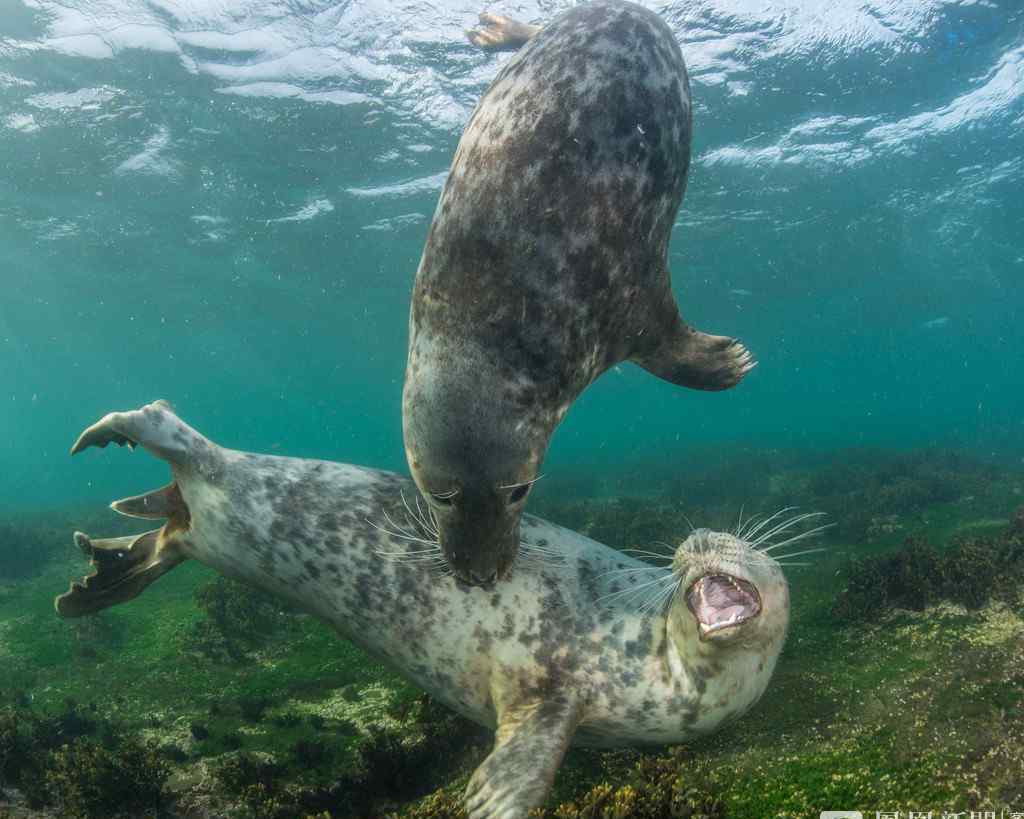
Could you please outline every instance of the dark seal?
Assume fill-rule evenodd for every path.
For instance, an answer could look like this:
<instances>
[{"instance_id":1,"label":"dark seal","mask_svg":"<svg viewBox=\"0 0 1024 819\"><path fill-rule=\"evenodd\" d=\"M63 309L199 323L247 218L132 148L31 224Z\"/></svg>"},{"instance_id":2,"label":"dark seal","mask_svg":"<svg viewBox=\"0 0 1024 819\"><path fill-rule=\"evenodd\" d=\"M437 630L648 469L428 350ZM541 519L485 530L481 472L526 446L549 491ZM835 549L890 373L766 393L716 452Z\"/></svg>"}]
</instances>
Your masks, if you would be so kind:
<instances>
[{"instance_id":1,"label":"dark seal","mask_svg":"<svg viewBox=\"0 0 1024 819\"><path fill-rule=\"evenodd\" d=\"M635 4L605 0L572 9L535 34L502 70L476 108L461 139L427 239L412 298L409 353L403 403L405 445L412 474L440 523L442 549L453 571L466 582L486 585L508 572L518 549L521 512L556 427L581 391L611 366L627 359L678 385L716 391L735 385L754 364L748 351L733 338L702 334L682 321L672 292L667 257L670 234L685 188L690 155L691 107L687 72L671 30L653 13ZM531 33L522 25L506 38L513 45Z\"/></svg>"}]
</instances>

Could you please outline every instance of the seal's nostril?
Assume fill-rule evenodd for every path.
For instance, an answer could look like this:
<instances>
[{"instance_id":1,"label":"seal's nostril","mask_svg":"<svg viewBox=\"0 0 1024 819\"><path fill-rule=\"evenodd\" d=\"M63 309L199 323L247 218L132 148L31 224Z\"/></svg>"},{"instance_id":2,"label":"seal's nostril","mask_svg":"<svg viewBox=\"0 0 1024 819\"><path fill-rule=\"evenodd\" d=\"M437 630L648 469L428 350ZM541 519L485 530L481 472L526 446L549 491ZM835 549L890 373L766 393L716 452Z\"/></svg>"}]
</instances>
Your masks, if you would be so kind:
<instances>
[{"instance_id":1,"label":"seal's nostril","mask_svg":"<svg viewBox=\"0 0 1024 819\"><path fill-rule=\"evenodd\" d=\"M470 571L470 579L473 585L482 586L490 586L497 580L497 571L495 570L485 577L485 576L474 571Z\"/></svg>"}]
</instances>

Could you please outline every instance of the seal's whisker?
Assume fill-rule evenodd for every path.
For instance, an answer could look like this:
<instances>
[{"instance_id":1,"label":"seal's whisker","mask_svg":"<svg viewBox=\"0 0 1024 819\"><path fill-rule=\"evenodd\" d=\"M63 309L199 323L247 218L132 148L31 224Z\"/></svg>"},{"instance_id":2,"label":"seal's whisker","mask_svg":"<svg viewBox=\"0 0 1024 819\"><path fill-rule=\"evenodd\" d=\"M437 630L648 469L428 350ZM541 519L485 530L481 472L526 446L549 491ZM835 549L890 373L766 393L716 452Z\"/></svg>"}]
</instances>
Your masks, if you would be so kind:
<instances>
[{"instance_id":1,"label":"seal's whisker","mask_svg":"<svg viewBox=\"0 0 1024 819\"><path fill-rule=\"evenodd\" d=\"M828 529L834 527L834 523L819 526L796 535L778 543L772 544L765 548L758 550L764 553L768 553L775 549L798 542L805 539L815 536Z\"/></svg>"},{"instance_id":2,"label":"seal's whisker","mask_svg":"<svg viewBox=\"0 0 1024 819\"><path fill-rule=\"evenodd\" d=\"M418 493L415 498L415 502L416 510L413 509L405 495L404 491L400 491L401 500L407 514L407 521L411 527L417 529L421 532L436 539L438 538L438 533L428 520L420 504L420 498Z\"/></svg>"},{"instance_id":3,"label":"seal's whisker","mask_svg":"<svg viewBox=\"0 0 1024 819\"><path fill-rule=\"evenodd\" d=\"M738 520L735 528L732 534L736 537L739 537L742 530L743 524L744 505L742 503L739 511Z\"/></svg>"},{"instance_id":4,"label":"seal's whisker","mask_svg":"<svg viewBox=\"0 0 1024 819\"><path fill-rule=\"evenodd\" d=\"M385 518L393 528L390 529L375 522L366 517L366 522L374 528L383 533L393 537L404 539L412 539L416 537L403 528L395 524L385 513Z\"/></svg>"},{"instance_id":5,"label":"seal's whisker","mask_svg":"<svg viewBox=\"0 0 1024 819\"><path fill-rule=\"evenodd\" d=\"M434 554L425 554L378 551L374 553L384 558L409 562L425 562L436 561L438 562L444 558Z\"/></svg>"},{"instance_id":6,"label":"seal's whisker","mask_svg":"<svg viewBox=\"0 0 1024 819\"><path fill-rule=\"evenodd\" d=\"M636 594L655 585L665 582L666 578L671 578L673 575L669 573L665 576L658 577L630 587L601 596L596 600L600 604L604 604L623 597Z\"/></svg>"},{"instance_id":7,"label":"seal's whisker","mask_svg":"<svg viewBox=\"0 0 1024 819\"><path fill-rule=\"evenodd\" d=\"M521 548L527 548L533 551L544 552L556 554L563 554L563 550L552 546L544 541L537 541L521 538Z\"/></svg>"},{"instance_id":8,"label":"seal's whisker","mask_svg":"<svg viewBox=\"0 0 1024 819\"><path fill-rule=\"evenodd\" d=\"M392 531L396 531L405 536L413 536L412 533L392 519L388 512L384 510L383 515L388 524L392 527ZM370 521L371 525L377 526L378 525Z\"/></svg>"},{"instance_id":9,"label":"seal's whisker","mask_svg":"<svg viewBox=\"0 0 1024 819\"><path fill-rule=\"evenodd\" d=\"M636 594L645 589L663 582L666 578L661 577L636 585L632 585L627 588L608 594L598 598L598 602L605 602L627 596Z\"/></svg>"},{"instance_id":10,"label":"seal's whisker","mask_svg":"<svg viewBox=\"0 0 1024 819\"><path fill-rule=\"evenodd\" d=\"M734 558L741 559L739 558L762 563L772 563L776 562L771 555L759 550L749 550L742 554L733 555Z\"/></svg>"},{"instance_id":11,"label":"seal's whisker","mask_svg":"<svg viewBox=\"0 0 1024 819\"><path fill-rule=\"evenodd\" d=\"M498 489L514 489L531 486L540 480L546 475L540 474L532 479L524 482L505 485L500 485Z\"/></svg>"},{"instance_id":12,"label":"seal's whisker","mask_svg":"<svg viewBox=\"0 0 1024 819\"><path fill-rule=\"evenodd\" d=\"M639 567L628 567L612 569L600 573L596 576L599 578L620 574L626 574L646 572L662 572L666 570L662 567L652 566L651 565Z\"/></svg>"},{"instance_id":13,"label":"seal's whisker","mask_svg":"<svg viewBox=\"0 0 1024 819\"><path fill-rule=\"evenodd\" d=\"M748 529L743 535L744 541L753 542L763 536L763 533L773 527L783 515L796 511L798 507L792 506L783 508L770 515L762 516L757 523Z\"/></svg>"},{"instance_id":14,"label":"seal's whisker","mask_svg":"<svg viewBox=\"0 0 1024 819\"><path fill-rule=\"evenodd\" d=\"M735 535L738 539L745 540L749 539L748 533L763 520L763 514L754 514L747 519L744 523L743 528L736 532Z\"/></svg>"},{"instance_id":15,"label":"seal's whisker","mask_svg":"<svg viewBox=\"0 0 1024 819\"><path fill-rule=\"evenodd\" d=\"M665 561L670 561L674 558L674 554L659 553L641 549L623 549L621 553L633 556L649 557Z\"/></svg>"},{"instance_id":16,"label":"seal's whisker","mask_svg":"<svg viewBox=\"0 0 1024 819\"><path fill-rule=\"evenodd\" d=\"M681 583L681 578L677 578L672 582L668 583L661 589L657 591L641 609L642 612L647 613L655 612L660 615L664 613L666 603L670 600Z\"/></svg>"},{"instance_id":17,"label":"seal's whisker","mask_svg":"<svg viewBox=\"0 0 1024 819\"><path fill-rule=\"evenodd\" d=\"M433 534L431 527L423 517L422 511L419 507L419 497L417 494L416 501L417 511L414 512L405 495L404 491L400 491L400 495L401 499L410 519L410 523L414 523L420 530L429 534Z\"/></svg>"},{"instance_id":18,"label":"seal's whisker","mask_svg":"<svg viewBox=\"0 0 1024 819\"><path fill-rule=\"evenodd\" d=\"M518 555L518 559L523 562L547 567L556 566L560 566L565 564L565 558L563 554L553 551L540 549L534 546L523 544L521 543Z\"/></svg>"},{"instance_id":19,"label":"seal's whisker","mask_svg":"<svg viewBox=\"0 0 1024 819\"><path fill-rule=\"evenodd\" d=\"M679 576L674 584L667 587L660 605L663 614L666 606L671 603L672 599L677 595L682 585L683 577Z\"/></svg>"},{"instance_id":20,"label":"seal's whisker","mask_svg":"<svg viewBox=\"0 0 1024 819\"><path fill-rule=\"evenodd\" d=\"M383 560L394 563L399 563L425 565L429 564L438 565L445 563L444 559L436 556L428 556L406 555L395 553L387 553L375 552Z\"/></svg>"},{"instance_id":21,"label":"seal's whisker","mask_svg":"<svg viewBox=\"0 0 1024 819\"><path fill-rule=\"evenodd\" d=\"M761 533L756 541L751 544L751 548L756 548L767 542L776 535L804 521L815 517L819 517L825 514L821 512L799 514L776 525L766 532Z\"/></svg>"},{"instance_id":22,"label":"seal's whisker","mask_svg":"<svg viewBox=\"0 0 1024 819\"><path fill-rule=\"evenodd\" d=\"M542 551L528 548L524 550L520 549L520 554L528 554L533 555L554 561L563 562L565 561L565 556L557 552L546 551Z\"/></svg>"},{"instance_id":23,"label":"seal's whisker","mask_svg":"<svg viewBox=\"0 0 1024 819\"><path fill-rule=\"evenodd\" d=\"M394 532L378 526L375 526L378 530L392 538L418 544L430 546L438 546L434 541L427 540L410 535L405 535Z\"/></svg>"},{"instance_id":24,"label":"seal's whisker","mask_svg":"<svg viewBox=\"0 0 1024 819\"><path fill-rule=\"evenodd\" d=\"M771 542L771 538L774 537L804 521L825 514L822 512L810 512L806 514L801 515L772 527L769 531L763 532L751 546L755 549Z\"/></svg>"},{"instance_id":25,"label":"seal's whisker","mask_svg":"<svg viewBox=\"0 0 1024 819\"><path fill-rule=\"evenodd\" d=\"M782 555L775 558L776 562L780 562L789 558L803 555L823 552L829 550L823 547L814 549L804 550L786 555Z\"/></svg>"},{"instance_id":26,"label":"seal's whisker","mask_svg":"<svg viewBox=\"0 0 1024 819\"><path fill-rule=\"evenodd\" d=\"M391 516L386 509L383 513L384 517L393 528L402 534L403 536L411 538L420 536L412 531L412 529L408 526L397 523Z\"/></svg>"},{"instance_id":27,"label":"seal's whisker","mask_svg":"<svg viewBox=\"0 0 1024 819\"><path fill-rule=\"evenodd\" d=\"M439 547L438 541L426 539L417 536L408 531L406 528L399 525L389 516L387 512L383 512L384 516L393 529L382 526L367 518L366 522L379 531L393 538L407 541L437 548Z\"/></svg>"},{"instance_id":28,"label":"seal's whisker","mask_svg":"<svg viewBox=\"0 0 1024 819\"><path fill-rule=\"evenodd\" d=\"M666 602L670 599L681 583L681 578L676 578L671 582L667 583L664 587L658 589L638 608L638 612L645 614L656 613L663 614Z\"/></svg>"},{"instance_id":29,"label":"seal's whisker","mask_svg":"<svg viewBox=\"0 0 1024 819\"><path fill-rule=\"evenodd\" d=\"M544 545L540 543L523 541L522 545L531 550L534 551L556 554L563 554L562 550Z\"/></svg>"},{"instance_id":30,"label":"seal's whisker","mask_svg":"<svg viewBox=\"0 0 1024 819\"><path fill-rule=\"evenodd\" d=\"M375 552L381 555L397 555L405 556L428 555L437 556L441 554L437 547L425 549L401 550L397 550L391 551L383 549L376 549Z\"/></svg>"},{"instance_id":31,"label":"seal's whisker","mask_svg":"<svg viewBox=\"0 0 1024 819\"><path fill-rule=\"evenodd\" d=\"M384 562L409 566L415 566L419 568L424 568L428 570L442 567L444 565L441 561L436 561L409 559L397 557L380 557Z\"/></svg>"},{"instance_id":32,"label":"seal's whisker","mask_svg":"<svg viewBox=\"0 0 1024 819\"><path fill-rule=\"evenodd\" d=\"M775 520L785 513L795 511L798 507L792 506L783 508L772 515L763 519L743 533L742 539L749 542L754 540L764 528L768 526Z\"/></svg>"},{"instance_id":33,"label":"seal's whisker","mask_svg":"<svg viewBox=\"0 0 1024 819\"><path fill-rule=\"evenodd\" d=\"M794 567L806 567L815 565L809 562L796 562L792 563L779 563L778 565L785 568Z\"/></svg>"},{"instance_id":34,"label":"seal's whisker","mask_svg":"<svg viewBox=\"0 0 1024 819\"><path fill-rule=\"evenodd\" d=\"M415 549L406 551L400 550L374 549L375 554L385 557L409 560L411 561L420 560L445 560L443 554L436 548L420 550Z\"/></svg>"},{"instance_id":35,"label":"seal's whisker","mask_svg":"<svg viewBox=\"0 0 1024 819\"><path fill-rule=\"evenodd\" d=\"M416 507L420 514L420 518L424 527L430 534L439 539L439 530L436 518L433 512L425 502L421 502L421 497L418 493L415 499Z\"/></svg>"},{"instance_id":36,"label":"seal's whisker","mask_svg":"<svg viewBox=\"0 0 1024 819\"><path fill-rule=\"evenodd\" d=\"M408 514L410 518L416 518L415 514L413 513L411 508L405 495L404 490L401 490L399 494L402 504Z\"/></svg>"},{"instance_id":37,"label":"seal's whisker","mask_svg":"<svg viewBox=\"0 0 1024 819\"><path fill-rule=\"evenodd\" d=\"M618 591L611 594L628 594L638 589L644 588L652 585L672 575L659 574L657 577L651 577L649 570L638 570L633 573L626 573L606 579L606 583L617 582L630 584L625 588ZM662 570L654 569L657 572Z\"/></svg>"}]
</instances>

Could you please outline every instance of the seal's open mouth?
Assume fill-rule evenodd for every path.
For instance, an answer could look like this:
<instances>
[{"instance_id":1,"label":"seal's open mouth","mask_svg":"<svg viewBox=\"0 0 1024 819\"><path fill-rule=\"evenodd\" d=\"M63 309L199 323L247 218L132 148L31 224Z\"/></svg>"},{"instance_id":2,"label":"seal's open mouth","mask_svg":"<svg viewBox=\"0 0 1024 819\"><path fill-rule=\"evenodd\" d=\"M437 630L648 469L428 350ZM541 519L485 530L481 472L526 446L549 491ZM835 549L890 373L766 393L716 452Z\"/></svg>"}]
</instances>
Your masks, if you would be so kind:
<instances>
[{"instance_id":1,"label":"seal's open mouth","mask_svg":"<svg viewBox=\"0 0 1024 819\"><path fill-rule=\"evenodd\" d=\"M726 574L715 574L702 577L693 583L686 595L688 607L698 621L701 640L711 634L744 623L760 614L761 604L757 590L752 584L744 580Z\"/></svg>"}]
</instances>

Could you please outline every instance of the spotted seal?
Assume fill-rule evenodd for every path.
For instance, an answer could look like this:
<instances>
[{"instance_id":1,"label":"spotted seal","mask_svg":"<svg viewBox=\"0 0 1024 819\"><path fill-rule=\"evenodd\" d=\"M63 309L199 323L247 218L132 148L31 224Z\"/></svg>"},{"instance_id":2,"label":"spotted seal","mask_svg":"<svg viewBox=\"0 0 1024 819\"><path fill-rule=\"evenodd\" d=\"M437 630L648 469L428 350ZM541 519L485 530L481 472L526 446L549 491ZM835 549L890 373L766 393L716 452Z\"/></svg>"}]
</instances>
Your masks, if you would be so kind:
<instances>
[{"instance_id":1,"label":"spotted seal","mask_svg":"<svg viewBox=\"0 0 1024 819\"><path fill-rule=\"evenodd\" d=\"M555 429L577 396L607 369L627 359L676 384L709 391L732 387L755 365L747 349L735 339L698 332L682 320L673 295L667 261L670 234L685 188L690 156L691 100L683 57L669 27L648 9L620 0L600 0L570 9L541 30L485 14L486 29L473 40L497 49L527 43L502 69L476 107L461 138L426 240L412 295L409 347L403 397L403 435L411 473L438 521L442 549L453 571L465 581L488 586L508 572L518 550L520 516Z\"/></svg>"},{"instance_id":2,"label":"spotted seal","mask_svg":"<svg viewBox=\"0 0 1024 819\"><path fill-rule=\"evenodd\" d=\"M135 536L96 541L79 532L74 537L96 570L56 600L57 612L66 617L80 616L135 597L154 580L189 557L288 600L315 615L464 716L496 730L495 748L471 777L465 799L470 818L519 819L544 802L568 744L608 746L674 743L705 733L748 710L764 692L782 646L788 622L789 591L778 562L755 545L786 530L789 524L776 518L746 528L741 537L698 529L678 547L669 567L657 568L533 516L524 516L522 554L506 581L494 591L462 584L445 568L432 519L411 482L394 474L345 464L245 453L219 447L180 420L164 402L110 414L83 432L71 451L112 443L138 445L170 464L173 481L163 489L112 503L112 508L125 515L166 520L161 528Z\"/></svg>"}]
</instances>

